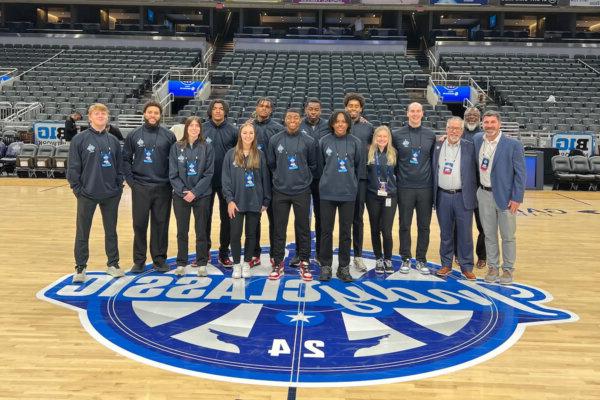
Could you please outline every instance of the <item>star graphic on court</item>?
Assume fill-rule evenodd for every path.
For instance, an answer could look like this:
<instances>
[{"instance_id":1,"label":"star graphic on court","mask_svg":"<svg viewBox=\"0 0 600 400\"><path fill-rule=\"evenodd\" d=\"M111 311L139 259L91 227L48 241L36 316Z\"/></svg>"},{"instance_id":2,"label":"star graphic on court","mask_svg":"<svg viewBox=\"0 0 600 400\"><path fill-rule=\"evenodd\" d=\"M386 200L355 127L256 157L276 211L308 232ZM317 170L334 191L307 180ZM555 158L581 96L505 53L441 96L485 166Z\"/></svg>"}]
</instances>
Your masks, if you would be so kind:
<instances>
[{"instance_id":1,"label":"star graphic on court","mask_svg":"<svg viewBox=\"0 0 600 400\"><path fill-rule=\"evenodd\" d=\"M303 313L301 312L295 315L286 315L291 318L290 322L293 322L300 321L309 323L309 319L314 317L315 316L306 315Z\"/></svg>"}]
</instances>

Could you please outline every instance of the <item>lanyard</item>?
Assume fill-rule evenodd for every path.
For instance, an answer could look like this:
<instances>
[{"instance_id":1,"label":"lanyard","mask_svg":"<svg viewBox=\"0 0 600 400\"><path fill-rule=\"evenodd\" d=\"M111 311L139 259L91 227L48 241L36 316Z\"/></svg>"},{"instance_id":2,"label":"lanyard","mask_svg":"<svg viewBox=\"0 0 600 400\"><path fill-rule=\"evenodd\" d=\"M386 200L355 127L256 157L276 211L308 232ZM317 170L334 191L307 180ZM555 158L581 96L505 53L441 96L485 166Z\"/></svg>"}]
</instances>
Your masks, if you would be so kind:
<instances>
[{"instance_id":1,"label":"lanyard","mask_svg":"<svg viewBox=\"0 0 600 400\"><path fill-rule=\"evenodd\" d=\"M284 133L284 150L288 156L290 154L287 149L288 148L287 144L288 132ZM295 152L292 153L292 155L296 155L298 151L300 142L300 132L299 132L296 134L297 138L297 143Z\"/></svg>"},{"instance_id":2,"label":"lanyard","mask_svg":"<svg viewBox=\"0 0 600 400\"><path fill-rule=\"evenodd\" d=\"M347 158L348 154L348 139L347 135L348 134L344 135L345 149L345 157L343 158ZM337 141L335 141L334 144L334 146L336 150L336 156L339 162L340 158L340 153L337 145ZM340 138L336 136L337 140L338 139Z\"/></svg>"},{"instance_id":3,"label":"lanyard","mask_svg":"<svg viewBox=\"0 0 600 400\"><path fill-rule=\"evenodd\" d=\"M447 156L448 146L447 142L448 141L444 142L444 160L446 163L449 159ZM460 144L459 144L457 149L452 160L452 164L454 164L454 163L457 158L460 151Z\"/></svg>"},{"instance_id":4,"label":"lanyard","mask_svg":"<svg viewBox=\"0 0 600 400\"><path fill-rule=\"evenodd\" d=\"M385 183L389 182L389 168L387 168L387 158L386 161L386 171L385 176L381 174L382 170L379 157L382 155L386 154L387 157L387 152L380 152L377 148L375 155L376 172L378 180L381 184L383 182L382 178L385 177Z\"/></svg>"}]
</instances>

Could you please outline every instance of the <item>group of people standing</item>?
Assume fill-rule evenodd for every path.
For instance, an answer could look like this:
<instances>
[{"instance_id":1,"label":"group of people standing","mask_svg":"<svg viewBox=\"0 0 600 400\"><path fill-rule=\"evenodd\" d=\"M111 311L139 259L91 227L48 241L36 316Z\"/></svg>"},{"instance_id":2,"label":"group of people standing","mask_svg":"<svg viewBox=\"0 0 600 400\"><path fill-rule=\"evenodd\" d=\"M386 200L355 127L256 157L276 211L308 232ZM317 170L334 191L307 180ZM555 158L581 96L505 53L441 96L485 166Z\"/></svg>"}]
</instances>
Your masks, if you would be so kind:
<instances>
[{"instance_id":1,"label":"group of people standing","mask_svg":"<svg viewBox=\"0 0 600 400\"><path fill-rule=\"evenodd\" d=\"M177 225L176 275L184 275L186 265L196 266L198 275L207 276L214 197L218 197L220 226L218 263L232 268L232 278L250 278L252 267L260 264L261 213L268 213L271 272L268 279L278 279L285 273L285 244L290 211L293 207L296 254L289 263L306 282L312 280L310 234L311 201L315 219L316 261L320 266L320 281L329 281L333 273L333 229L338 212L339 250L336 277L345 282L352 282L351 266L362 273L368 270L362 257L365 204L370 221L372 245L376 260L375 273L394 274L392 228L397 208L400 222L400 273L431 273L426 260L432 211L435 207L441 231L440 257L443 267L435 272L442 277L451 273L455 259L467 279L475 279L472 267L489 265L485 281L511 284L515 258L516 211L523 199L525 176L522 145L500 133L500 114L488 111L483 118L483 132L479 132L479 110L467 109L464 121L456 116L448 120L446 134L440 139L422 124L423 106L413 102L407 108L408 124L393 134L387 126L374 127L361 116L366 102L360 94L348 93L344 100L345 109L334 111L328 121L321 118L321 101L309 98L304 110L287 109L281 126L272 119L273 103L268 97L257 100L254 117L237 128L227 120L228 104L219 98L210 102L206 123L194 115L186 120L181 140L160 124L162 107L152 100L143 106L144 124L126 137L122 150L117 138L107 133L109 110L101 103L89 107L90 128L72 138L67 177L77 198L77 219L74 282L84 282L89 253L88 246L92 218L97 204L102 212L109 274L117 278L124 275L119 263L116 227L119 202L125 180L131 188L134 237L132 274L145 272L148 227L150 223L150 252L155 271L167 272L168 229L172 203ZM416 210L418 232L415 264L411 263L411 224ZM197 256L191 261L188 255L190 220L193 211ZM479 232L476 265L473 256L472 220L474 214ZM501 233L503 262L499 263L498 229ZM242 261L242 231L245 240Z\"/></svg>"}]
</instances>

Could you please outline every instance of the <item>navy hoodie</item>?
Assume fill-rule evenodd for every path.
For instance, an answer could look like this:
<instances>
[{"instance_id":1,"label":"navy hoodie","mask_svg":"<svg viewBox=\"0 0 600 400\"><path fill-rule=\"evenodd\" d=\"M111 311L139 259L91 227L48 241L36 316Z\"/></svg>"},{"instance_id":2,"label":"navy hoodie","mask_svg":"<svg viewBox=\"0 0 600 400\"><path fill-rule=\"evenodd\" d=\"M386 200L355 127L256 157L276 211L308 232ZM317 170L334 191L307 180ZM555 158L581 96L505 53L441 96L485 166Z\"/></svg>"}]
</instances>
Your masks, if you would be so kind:
<instances>
[{"instance_id":1,"label":"navy hoodie","mask_svg":"<svg viewBox=\"0 0 600 400\"><path fill-rule=\"evenodd\" d=\"M205 138L207 143L213 146L215 162L214 174L212 180L212 187L216 190L221 187L221 170L224 158L226 153L237 144L238 130L236 127L225 120L222 124L216 125L212 120L202 123L202 133Z\"/></svg>"},{"instance_id":2,"label":"navy hoodie","mask_svg":"<svg viewBox=\"0 0 600 400\"><path fill-rule=\"evenodd\" d=\"M317 142L311 137L298 131L297 133L291 134L286 130L270 138L267 154L267 159L269 167L273 175L273 189L281 193L288 195L295 195L308 191L314 176L317 176Z\"/></svg>"},{"instance_id":3,"label":"navy hoodie","mask_svg":"<svg viewBox=\"0 0 600 400\"><path fill-rule=\"evenodd\" d=\"M260 151L266 152L268 147L269 141L274 135L286 129L281 125L273 120L271 117L262 121L258 121L258 119L254 119L253 122L257 139L257 146Z\"/></svg>"},{"instance_id":4,"label":"navy hoodie","mask_svg":"<svg viewBox=\"0 0 600 400\"><path fill-rule=\"evenodd\" d=\"M358 190L358 183L360 168L362 161L362 142L356 137L349 134L339 137L334 134L329 134L320 140L318 153L320 177L319 188L320 198L324 200L335 201L355 201Z\"/></svg>"},{"instance_id":5,"label":"navy hoodie","mask_svg":"<svg viewBox=\"0 0 600 400\"><path fill-rule=\"evenodd\" d=\"M436 137L432 130L421 126L414 128L407 125L398 131L393 133L393 144L398 153L397 184L398 188L403 189L417 189L432 188L433 184L431 166L431 159L436 141Z\"/></svg>"},{"instance_id":6,"label":"navy hoodie","mask_svg":"<svg viewBox=\"0 0 600 400\"><path fill-rule=\"evenodd\" d=\"M359 173L359 179L363 180L367 179L366 165L367 159L367 152L372 140L374 129L372 124L366 121L359 119L357 123L353 121L351 129L351 134L361 140L362 144L362 152L361 163Z\"/></svg>"},{"instance_id":7,"label":"navy hoodie","mask_svg":"<svg viewBox=\"0 0 600 400\"><path fill-rule=\"evenodd\" d=\"M105 131L99 132L90 127L86 130L74 136L70 144L67 177L69 184L76 196L82 195L96 200L100 200L118 195L122 192L124 176L123 171L123 161L120 143L116 138Z\"/></svg>"},{"instance_id":8,"label":"navy hoodie","mask_svg":"<svg viewBox=\"0 0 600 400\"><path fill-rule=\"evenodd\" d=\"M233 201L240 212L261 212L261 208L269 206L271 198L271 189L270 176L267 165L265 153L259 150L260 160L259 170L245 169L244 166L235 164L235 148L229 150L225 156L222 171L222 191L227 203ZM247 186L247 173L252 175L252 186Z\"/></svg>"},{"instance_id":9,"label":"navy hoodie","mask_svg":"<svg viewBox=\"0 0 600 400\"><path fill-rule=\"evenodd\" d=\"M123 149L124 168L125 178L130 187L137 183L149 185L169 185L169 152L172 145L176 140L174 134L169 130L161 126L156 126L152 127L145 123L140 127L136 129L126 137Z\"/></svg>"},{"instance_id":10,"label":"navy hoodie","mask_svg":"<svg viewBox=\"0 0 600 400\"><path fill-rule=\"evenodd\" d=\"M204 141L197 140L193 145L186 144L184 147L178 142L171 146L169 158L169 178L175 194L181 197L185 197L183 191L190 191L198 198L209 196L212 192L212 187L211 183L214 169L214 151L213 147Z\"/></svg>"}]
</instances>

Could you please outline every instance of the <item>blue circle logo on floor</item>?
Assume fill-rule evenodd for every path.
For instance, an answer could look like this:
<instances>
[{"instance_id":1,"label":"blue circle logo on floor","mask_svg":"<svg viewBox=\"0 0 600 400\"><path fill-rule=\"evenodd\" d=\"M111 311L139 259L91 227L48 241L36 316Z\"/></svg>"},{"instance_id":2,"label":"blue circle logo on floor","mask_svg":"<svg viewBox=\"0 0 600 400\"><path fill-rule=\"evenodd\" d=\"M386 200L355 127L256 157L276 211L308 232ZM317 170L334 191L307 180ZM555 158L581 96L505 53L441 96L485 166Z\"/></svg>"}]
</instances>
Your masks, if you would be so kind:
<instances>
[{"instance_id":1,"label":"blue circle logo on floor","mask_svg":"<svg viewBox=\"0 0 600 400\"><path fill-rule=\"evenodd\" d=\"M466 280L456 271L446 278L420 274L416 269L407 274L378 275L374 271L375 262L372 254L365 253L368 272L351 271L356 281L346 285L334 277L330 282L304 282L294 268L287 267L281 280L269 280L268 256L263 256L262 265L253 268L253 277L249 279L232 279L230 270L216 265L217 254L213 254L207 277L199 277L190 266L182 278L171 272L162 274L148 268L144 273L115 279L102 272L88 272L85 284L72 284L72 275L65 276L38 293L39 298L77 311L86 330L102 344L132 359L176 372L219 380L283 386L314 387L380 384L425 378L466 368L496 356L516 342L528 325L574 321L579 318L573 313L544 306L551 298L550 294L536 288L517 283L507 286ZM293 246L288 246L287 260L293 256ZM400 259L394 258L394 270L398 270ZM318 276L318 266L312 264L313 273ZM433 273L439 267L430 264Z\"/></svg>"}]
</instances>

